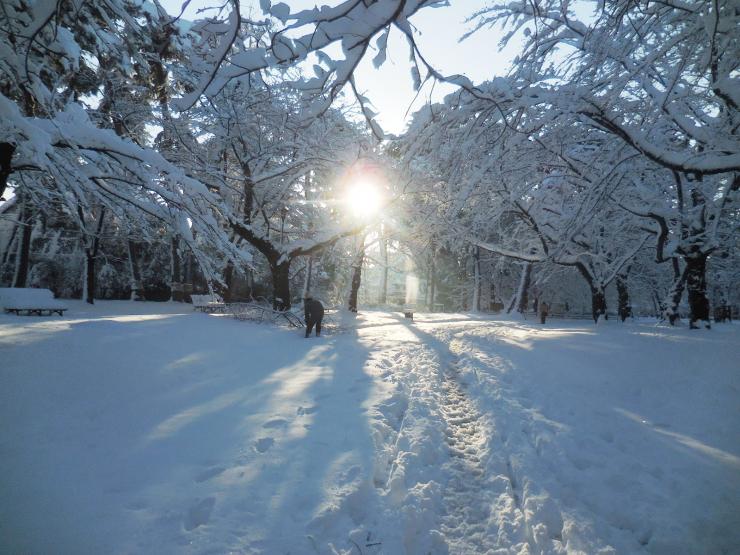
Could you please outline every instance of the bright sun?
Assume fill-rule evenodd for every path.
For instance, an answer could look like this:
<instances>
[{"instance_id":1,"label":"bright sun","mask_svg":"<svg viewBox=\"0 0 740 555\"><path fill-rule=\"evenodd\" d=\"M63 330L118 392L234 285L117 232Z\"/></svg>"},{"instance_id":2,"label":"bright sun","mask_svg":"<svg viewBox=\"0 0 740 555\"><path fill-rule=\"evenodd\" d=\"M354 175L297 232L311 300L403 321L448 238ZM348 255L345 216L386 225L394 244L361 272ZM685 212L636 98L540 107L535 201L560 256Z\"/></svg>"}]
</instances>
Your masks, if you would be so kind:
<instances>
[{"instance_id":1,"label":"bright sun","mask_svg":"<svg viewBox=\"0 0 740 555\"><path fill-rule=\"evenodd\" d=\"M377 187L372 183L368 181L358 181L349 187L346 198L348 206L355 217L371 217L379 212L382 202L381 195Z\"/></svg>"}]
</instances>

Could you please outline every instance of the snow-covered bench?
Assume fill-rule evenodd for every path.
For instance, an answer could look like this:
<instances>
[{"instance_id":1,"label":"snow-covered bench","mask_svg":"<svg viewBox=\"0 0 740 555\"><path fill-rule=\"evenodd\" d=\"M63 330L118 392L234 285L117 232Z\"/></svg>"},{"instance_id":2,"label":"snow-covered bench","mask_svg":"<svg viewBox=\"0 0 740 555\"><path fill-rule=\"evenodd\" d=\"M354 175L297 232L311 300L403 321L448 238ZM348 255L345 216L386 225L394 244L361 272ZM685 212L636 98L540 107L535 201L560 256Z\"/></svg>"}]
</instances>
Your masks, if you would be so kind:
<instances>
[{"instance_id":1,"label":"snow-covered bench","mask_svg":"<svg viewBox=\"0 0 740 555\"><path fill-rule=\"evenodd\" d=\"M226 305L221 297L215 294L209 294L207 295L191 295L191 301L195 310L212 313L213 312L224 312Z\"/></svg>"},{"instance_id":2,"label":"snow-covered bench","mask_svg":"<svg viewBox=\"0 0 740 555\"><path fill-rule=\"evenodd\" d=\"M3 308L5 313L14 313L17 315L51 315L56 313L62 316L67 307L61 302L55 299L53 294L49 289L27 288L0 288L0 304Z\"/></svg>"}]
</instances>

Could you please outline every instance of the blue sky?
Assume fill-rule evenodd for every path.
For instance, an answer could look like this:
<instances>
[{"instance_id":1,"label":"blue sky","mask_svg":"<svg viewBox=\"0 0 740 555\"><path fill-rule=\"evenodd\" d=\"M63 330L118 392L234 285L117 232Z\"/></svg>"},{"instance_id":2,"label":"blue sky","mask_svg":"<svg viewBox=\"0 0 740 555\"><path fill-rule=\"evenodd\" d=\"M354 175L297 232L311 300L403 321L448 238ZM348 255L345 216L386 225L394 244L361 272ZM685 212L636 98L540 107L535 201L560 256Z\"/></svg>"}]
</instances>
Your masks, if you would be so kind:
<instances>
[{"instance_id":1,"label":"blue sky","mask_svg":"<svg viewBox=\"0 0 740 555\"><path fill-rule=\"evenodd\" d=\"M463 73L476 82L504 74L515 55L510 47L503 53L498 52L498 42L501 34L495 30L484 29L462 42L458 39L471 27L464 20L484 4L467 0L451 0L451 6L433 9L422 9L410 20L418 30L418 43L427 60L444 74ZM370 55L361 65L356 75L358 86L372 101L379 114L378 119L384 130L389 133L401 133L405 127L408 110L409 115L432 95L432 100L437 101L455 89L448 85L436 84L432 89L428 84L413 106L409 108L416 94L413 89L408 60L408 46L397 31L389 37L387 62L377 71L372 65ZM193 0L184 15L189 19L196 19L196 10L205 6L222 4L213 0ZM249 13L250 8L255 17L261 17L257 0L241 0L242 13ZM182 5L182 0L160 0L169 13L178 14ZM317 2L304 0L286 0L293 10L313 7ZM335 5L339 0L330 2Z\"/></svg>"}]
</instances>

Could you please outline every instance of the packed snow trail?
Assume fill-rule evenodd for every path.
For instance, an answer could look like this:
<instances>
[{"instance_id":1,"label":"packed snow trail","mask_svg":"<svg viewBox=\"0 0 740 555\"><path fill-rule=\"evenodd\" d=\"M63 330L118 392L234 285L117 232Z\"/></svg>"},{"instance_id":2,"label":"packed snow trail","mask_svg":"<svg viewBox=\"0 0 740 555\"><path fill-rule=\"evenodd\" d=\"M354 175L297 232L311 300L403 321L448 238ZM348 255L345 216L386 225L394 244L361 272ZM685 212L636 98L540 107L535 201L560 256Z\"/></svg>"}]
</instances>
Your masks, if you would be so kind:
<instances>
[{"instance_id":1,"label":"packed snow trail","mask_svg":"<svg viewBox=\"0 0 740 555\"><path fill-rule=\"evenodd\" d=\"M384 378L397 383L396 404L405 406L405 422L395 443L394 471L405 479L395 481L381 506L396 516L402 527L409 527L403 509L432 507L437 516L421 512L423 524L442 533L439 542L406 543L408 553L645 553L734 553L740 545L738 510L740 458L733 438L740 427L738 376L730 369L740 353L732 339L738 331L729 326L710 337L685 336L688 330L658 328L654 325L552 323L545 328L533 323L454 315L417 315L415 323L404 322L405 334L387 327L377 345L393 351L394 365ZM442 438L448 448L435 454L433 444ZM687 418L686 406L700 408L693 419ZM394 513L392 499L402 506ZM653 421L640 416L655 413ZM425 487L431 495L417 495ZM416 549L431 544L435 550ZM656 355L664 364L655 365Z\"/></svg>"},{"instance_id":2,"label":"packed snow trail","mask_svg":"<svg viewBox=\"0 0 740 555\"><path fill-rule=\"evenodd\" d=\"M445 372L442 387L442 410L447 426L447 441L450 450L451 460L447 465L450 476L447 486L444 491L445 513L442 523L442 530L451 548L457 553L484 553L488 551L484 536L486 532L485 522L490 511L490 505L482 495L485 490L483 477L485 472L481 462L481 451L485 445L485 437L481 429L480 416L458 382L454 365Z\"/></svg>"},{"instance_id":3,"label":"packed snow trail","mask_svg":"<svg viewBox=\"0 0 740 555\"><path fill-rule=\"evenodd\" d=\"M540 550L557 553L562 546L560 536L562 525L549 526L539 518L549 516L524 505L523 494L504 444L497 436L494 418L483 416L468 393L469 384L462 379L459 370L461 363L460 355L454 351L455 334L480 325L481 321L453 318L433 326L419 319L413 324L399 320L405 328L389 337L386 329L382 338L394 364L383 364L394 369L383 375L395 381L398 388L394 397L402 399L403 413L396 418L402 421L392 442L395 458L391 464L391 478L384 494L385 507L405 527L410 527L405 516L409 509L434 503L436 514L423 515L425 524L433 532L427 542L421 533L405 546L408 553L422 553L430 544L432 553L487 553L497 548L503 553L523 553ZM440 493L436 499L415 495L406 498L405 494L430 485ZM378 452L388 452L388 447L376 445ZM401 504L401 511L394 511L393 504ZM491 452L491 445L496 445L496 453Z\"/></svg>"}]
</instances>

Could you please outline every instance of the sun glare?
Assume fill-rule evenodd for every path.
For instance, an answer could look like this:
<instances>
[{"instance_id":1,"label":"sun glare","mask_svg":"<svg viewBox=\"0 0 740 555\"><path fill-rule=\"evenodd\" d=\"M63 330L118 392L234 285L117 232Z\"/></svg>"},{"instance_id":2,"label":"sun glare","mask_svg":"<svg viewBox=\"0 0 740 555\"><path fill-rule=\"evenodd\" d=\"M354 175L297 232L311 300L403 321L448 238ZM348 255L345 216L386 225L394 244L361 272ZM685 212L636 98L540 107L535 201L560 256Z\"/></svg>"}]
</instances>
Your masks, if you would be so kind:
<instances>
[{"instance_id":1,"label":"sun glare","mask_svg":"<svg viewBox=\"0 0 740 555\"><path fill-rule=\"evenodd\" d=\"M359 181L350 186L347 192L347 203L350 210L355 217L371 217L379 212L381 205L381 194L377 187L372 183L368 181Z\"/></svg>"}]
</instances>

